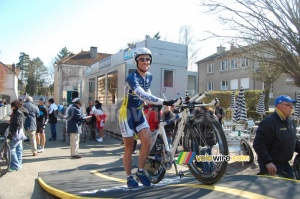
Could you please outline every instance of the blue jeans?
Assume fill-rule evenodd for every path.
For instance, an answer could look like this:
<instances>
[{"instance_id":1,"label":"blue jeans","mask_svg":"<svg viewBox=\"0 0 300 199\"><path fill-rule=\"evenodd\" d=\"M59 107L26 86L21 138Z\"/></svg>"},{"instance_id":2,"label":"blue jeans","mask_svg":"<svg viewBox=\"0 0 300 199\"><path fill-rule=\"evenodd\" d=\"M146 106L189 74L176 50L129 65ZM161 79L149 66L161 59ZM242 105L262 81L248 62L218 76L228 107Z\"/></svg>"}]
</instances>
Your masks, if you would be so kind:
<instances>
[{"instance_id":1,"label":"blue jeans","mask_svg":"<svg viewBox=\"0 0 300 199\"><path fill-rule=\"evenodd\" d=\"M56 139L56 124L52 123L50 123L51 134L53 139Z\"/></svg>"},{"instance_id":2,"label":"blue jeans","mask_svg":"<svg viewBox=\"0 0 300 199\"><path fill-rule=\"evenodd\" d=\"M9 145L10 145L11 155L11 159L10 168L13 169L21 169L22 167L22 157L23 147L22 140L17 141L15 140L10 140Z\"/></svg>"}]
</instances>

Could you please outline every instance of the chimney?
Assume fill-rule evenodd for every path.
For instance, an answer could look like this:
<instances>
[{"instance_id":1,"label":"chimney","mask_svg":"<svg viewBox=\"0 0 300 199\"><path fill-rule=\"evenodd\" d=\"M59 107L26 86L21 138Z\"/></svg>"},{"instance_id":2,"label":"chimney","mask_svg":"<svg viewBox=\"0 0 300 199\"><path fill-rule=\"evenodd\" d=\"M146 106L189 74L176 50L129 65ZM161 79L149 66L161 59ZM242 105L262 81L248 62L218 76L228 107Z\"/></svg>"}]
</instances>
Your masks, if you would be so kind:
<instances>
[{"instance_id":1,"label":"chimney","mask_svg":"<svg viewBox=\"0 0 300 199\"><path fill-rule=\"evenodd\" d=\"M90 47L90 54L91 58L97 58L97 47Z\"/></svg>"},{"instance_id":2,"label":"chimney","mask_svg":"<svg viewBox=\"0 0 300 199\"><path fill-rule=\"evenodd\" d=\"M217 47L217 54L221 54L221 53L225 52L225 47L221 46Z\"/></svg>"},{"instance_id":3,"label":"chimney","mask_svg":"<svg viewBox=\"0 0 300 199\"><path fill-rule=\"evenodd\" d=\"M235 43L231 43L230 50L232 50L236 48L237 47L233 44Z\"/></svg>"},{"instance_id":4,"label":"chimney","mask_svg":"<svg viewBox=\"0 0 300 199\"><path fill-rule=\"evenodd\" d=\"M13 62L12 67L12 71L15 72L15 64Z\"/></svg>"}]
</instances>

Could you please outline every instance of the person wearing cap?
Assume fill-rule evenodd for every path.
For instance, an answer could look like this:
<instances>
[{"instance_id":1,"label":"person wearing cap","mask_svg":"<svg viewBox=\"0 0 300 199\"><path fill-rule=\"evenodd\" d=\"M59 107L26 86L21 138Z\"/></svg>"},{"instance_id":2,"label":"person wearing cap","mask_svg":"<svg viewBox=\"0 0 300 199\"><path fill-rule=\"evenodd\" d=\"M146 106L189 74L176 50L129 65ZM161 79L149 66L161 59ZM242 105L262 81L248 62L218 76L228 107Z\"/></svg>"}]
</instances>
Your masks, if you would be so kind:
<instances>
[{"instance_id":1,"label":"person wearing cap","mask_svg":"<svg viewBox=\"0 0 300 199\"><path fill-rule=\"evenodd\" d=\"M68 114L67 112L68 117L67 122L67 131L70 135L70 146L71 156L73 159L77 159L82 157L78 154L79 148L79 142L81 130L82 123L84 119L84 117L82 113L81 106L82 104L80 99L79 98L75 98L74 100L73 98L73 105L68 110Z\"/></svg>"},{"instance_id":2,"label":"person wearing cap","mask_svg":"<svg viewBox=\"0 0 300 199\"><path fill-rule=\"evenodd\" d=\"M54 99L52 98L51 97L48 101L49 105L50 104L48 113L49 117L49 121L48 122L50 125L51 133L52 137L48 140L51 141L56 141L57 134L56 132L56 128L58 112L58 108L56 104L54 103Z\"/></svg>"},{"instance_id":3,"label":"person wearing cap","mask_svg":"<svg viewBox=\"0 0 300 199\"><path fill-rule=\"evenodd\" d=\"M277 171L281 171L287 173L290 177L294 178L293 170L289 163L289 162L293 157L294 152L300 153L300 141L296 137L296 129L293 122L290 118L295 100L286 95L279 95L275 100L275 111L268 117L261 121L256 132L256 135L253 143L253 147L256 152L260 171L261 174L266 174L275 175Z\"/></svg>"},{"instance_id":4,"label":"person wearing cap","mask_svg":"<svg viewBox=\"0 0 300 199\"><path fill-rule=\"evenodd\" d=\"M25 120L24 127L25 130L27 135L29 135L31 149L33 156L36 156L37 154L37 148L36 135L37 125L36 121L39 116L40 118L40 113L38 108L33 102L33 98L30 96L26 96L23 106L24 109L27 109L28 113L28 114Z\"/></svg>"},{"instance_id":5,"label":"person wearing cap","mask_svg":"<svg viewBox=\"0 0 300 199\"><path fill-rule=\"evenodd\" d=\"M45 127L48 121L48 113L45 104L45 97L44 99L43 97L39 99L39 103L38 107L39 109L40 117L37 118L37 126L36 137L37 145L39 145L39 148L37 152L40 153L44 152L44 148L46 141L45 131Z\"/></svg>"},{"instance_id":6,"label":"person wearing cap","mask_svg":"<svg viewBox=\"0 0 300 199\"><path fill-rule=\"evenodd\" d=\"M141 142L141 147L139 153L139 158L138 169L136 173L136 176L141 183L145 186L150 186L151 184L144 170L144 167L150 151L151 141L151 134L149 125L143 113L144 102L151 104L172 106L171 105L175 103L175 100L166 101L151 94L150 87L152 80L152 74L148 71L153 60L151 51L148 48L142 47L136 49L134 53L134 60L137 67L135 71L127 76L124 89L125 95L119 111L119 124L124 143L124 152L123 163L127 178L127 186L130 188L135 188L139 186L138 182L136 182L132 175L132 152L134 149L134 136L136 131L138 136L138 137Z\"/></svg>"}]
</instances>

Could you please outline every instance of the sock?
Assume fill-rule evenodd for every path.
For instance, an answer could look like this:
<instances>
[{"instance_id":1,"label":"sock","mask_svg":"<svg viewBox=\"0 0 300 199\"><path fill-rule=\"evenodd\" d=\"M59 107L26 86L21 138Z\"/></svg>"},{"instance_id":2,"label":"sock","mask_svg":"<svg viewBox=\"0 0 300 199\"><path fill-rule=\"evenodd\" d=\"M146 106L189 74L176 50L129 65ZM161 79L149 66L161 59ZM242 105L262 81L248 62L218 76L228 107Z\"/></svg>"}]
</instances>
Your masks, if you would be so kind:
<instances>
[{"instance_id":1,"label":"sock","mask_svg":"<svg viewBox=\"0 0 300 199\"><path fill-rule=\"evenodd\" d=\"M138 168L138 171L142 172L144 169L140 168Z\"/></svg>"},{"instance_id":2,"label":"sock","mask_svg":"<svg viewBox=\"0 0 300 199\"><path fill-rule=\"evenodd\" d=\"M128 175L127 178L127 179L131 177L132 177L132 175Z\"/></svg>"}]
</instances>

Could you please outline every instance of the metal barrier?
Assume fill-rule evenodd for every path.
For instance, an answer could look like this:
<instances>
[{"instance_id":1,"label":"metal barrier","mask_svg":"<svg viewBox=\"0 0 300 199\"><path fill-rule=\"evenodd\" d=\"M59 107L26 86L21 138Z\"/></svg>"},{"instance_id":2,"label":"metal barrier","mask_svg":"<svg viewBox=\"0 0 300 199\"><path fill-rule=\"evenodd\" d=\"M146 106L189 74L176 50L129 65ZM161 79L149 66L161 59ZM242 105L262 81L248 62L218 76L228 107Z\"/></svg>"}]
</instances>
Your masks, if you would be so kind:
<instances>
[{"instance_id":1,"label":"metal barrier","mask_svg":"<svg viewBox=\"0 0 300 199\"><path fill-rule=\"evenodd\" d=\"M7 105L0 107L0 119L2 119L10 113L11 113L11 106L10 105Z\"/></svg>"}]
</instances>

